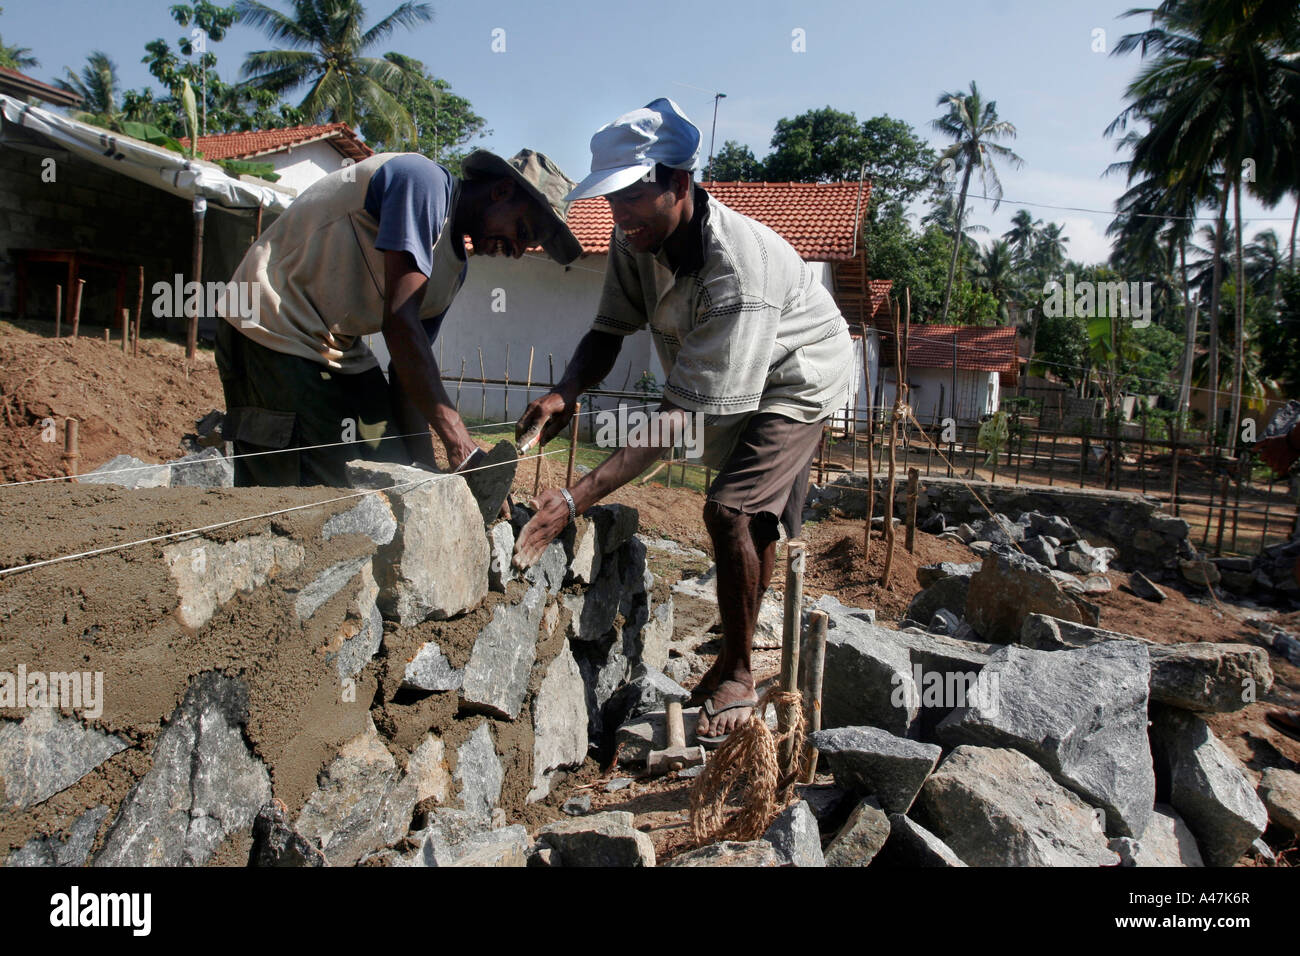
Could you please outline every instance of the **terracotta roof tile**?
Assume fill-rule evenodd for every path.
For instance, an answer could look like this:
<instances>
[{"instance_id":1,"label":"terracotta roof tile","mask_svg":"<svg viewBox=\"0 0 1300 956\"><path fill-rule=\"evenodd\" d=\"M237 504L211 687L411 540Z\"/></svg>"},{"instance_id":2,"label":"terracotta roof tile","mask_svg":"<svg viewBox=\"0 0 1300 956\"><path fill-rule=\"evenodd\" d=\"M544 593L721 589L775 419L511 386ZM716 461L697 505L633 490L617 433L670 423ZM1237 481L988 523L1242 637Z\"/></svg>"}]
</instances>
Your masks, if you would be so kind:
<instances>
[{"instance_id":1,"label":"terracotta roof tile","mask_svg":"<svg viewBox=\"0 0 1300 956\"><path fill-rule=\"evenodd\" d=\"M30 95L55 105L79 105L82 101L82 97L76 93L45 83L11 68L0 67L0 91L23 96Z\"/></svg>"},{"instance_id":2,"label":"terracotta roof tile","mask_svg":"<svg viewBox=\"0 0 1300 956\"><path fill-rule=\"evenodd\" d=\"M220 134L198 137L198 148L207 160L247 159L317 141L327 141L345 157L360 160L374 154L373 150L359 139L348 124L341 123ZM188 137L180 141L188 147Z\"/></svg>"},{"instance_id":3,"label":"terracotta roof tile","mask_svg":"<svg viewBox=\"0 0 1300 956\"><path fill-rule=\"evenodd\" d=\"M953 368L953 334L957 337L957 368L962 369L1015 374L1018 370L1019 362L1016 347L1017 330L1014 326L996 327L984 327L914 324L908 329L908 368Z\"/></svg>"},{"instance_id":4,"label":"terracotta roof tile","mask_svg":"<svg viewBox=\"0 0 1300 956\"><path fill-rule=\"evenodd\" d=\"M701 184L715 199L732 209L767 225L789 242L804 259L810 261L834 261L851 259L854 253L854 234L860 210L866 208L870 193L870 183L861 187L855 182L825 183L764 183L710 182ZM608 202L603 198L578 201L569 208L568 223L587 255L607 254L613 222Z\"/></svg>"}]
</instances>

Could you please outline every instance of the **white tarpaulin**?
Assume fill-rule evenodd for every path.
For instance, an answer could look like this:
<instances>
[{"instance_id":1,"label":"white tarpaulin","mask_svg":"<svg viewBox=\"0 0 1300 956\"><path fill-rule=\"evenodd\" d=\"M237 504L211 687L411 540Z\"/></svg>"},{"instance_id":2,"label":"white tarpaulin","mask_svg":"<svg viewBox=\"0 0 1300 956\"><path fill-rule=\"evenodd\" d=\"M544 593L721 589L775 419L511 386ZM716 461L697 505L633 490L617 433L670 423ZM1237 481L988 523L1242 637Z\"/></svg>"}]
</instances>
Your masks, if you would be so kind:
<instances>
[{"instance_id":1,"label":"white tarpaulin","mask_svg":"<svg viewBox=\"0 0 1300 956\"><path fill-rule=\"evenodd\" d=\"M191 160L176 152L70 119L0 94L0 145L48 144L148 185L190 200L200 198L229 211L263 209L278 215L288 208L292 197L270 187L242 181L227 174L219 166L200 160Z\"/></svg>"}]
</instances>

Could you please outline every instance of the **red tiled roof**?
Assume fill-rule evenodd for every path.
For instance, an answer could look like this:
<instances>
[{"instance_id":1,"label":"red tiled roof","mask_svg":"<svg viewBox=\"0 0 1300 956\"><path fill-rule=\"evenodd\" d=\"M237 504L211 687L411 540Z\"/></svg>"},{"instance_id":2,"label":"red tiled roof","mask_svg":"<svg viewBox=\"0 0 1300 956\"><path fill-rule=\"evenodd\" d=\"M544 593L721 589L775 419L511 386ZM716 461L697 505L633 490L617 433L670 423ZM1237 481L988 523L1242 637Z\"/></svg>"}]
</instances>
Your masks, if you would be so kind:
<instances>
[{"instance_id":1,"label":"red tiled roof","mask_svg":"<svg viewBox=\"0 0 1300 956\"><path fill-rule=\"evenodd\" d=\"M1017 329L1013 326L988 327L912 324L908 330L908 368L953 368L953 337L956 332L957 346L957 368L961 369L1014 374L1018 372L1019 364L1016 348Z\"/></svg>"},{"instance_id":2,"label":"red tiled roof","mask_svg":"<svg viewBox=\"0 0 1300 956\"><path fill-rule=\"evenodd\" d=\"M74 106L82 103L82 96L45 83L13 69L0 66L0 92L23 97L32 96L50 103L63 106Z\"/></svg>"},{"instance_id":3,"label":"red tiled roof","mask_svg":"<svg viewBox=\"0 0 1300 956\"><path fill-rule=\"evenodd\" d=\"M855 244L854 236L861 210L866 208L870 193L870 182L860 185L855 182L825 183L708 182L701 184L714 198L731 209L766 225L788 241L806 261L837 261L853 258ZM568 224L587 255L607 254L613 222L608 202L603 198L576 201L569 209Z\"/></svg>"},{"instance_id":4,"label":"red tiled roof","mask_svg":"<svg viewBox=\"0 0 1300 956\"><path fill-rule=\"evenodd\" d=\"M345 157L359 161L373 155L373 150L359 139L348 124L341 123L220 134L198 137L198 149L207 160L248 159L318 141L326 141ZM188 147L188 138L183 138L180 143Z\"/></svg>"}]
</instances>

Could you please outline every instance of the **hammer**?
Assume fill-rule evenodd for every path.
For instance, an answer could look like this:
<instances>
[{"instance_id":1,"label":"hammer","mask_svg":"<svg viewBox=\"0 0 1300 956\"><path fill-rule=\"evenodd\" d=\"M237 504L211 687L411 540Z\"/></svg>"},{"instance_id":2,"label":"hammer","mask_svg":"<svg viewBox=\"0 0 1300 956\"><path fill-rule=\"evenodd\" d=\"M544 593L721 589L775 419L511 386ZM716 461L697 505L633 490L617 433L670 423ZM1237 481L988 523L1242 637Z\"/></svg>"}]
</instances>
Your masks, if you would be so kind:
<instances>
[{"instance_id":1,"label":"hammer","mask_svg":"<svg viewBox=\"0 0 1300 956\"><path fill-rule=\"evenodd\" d=\"M652 775L660 775L704 764L706 757L703 746L687 747L685 743L682 704L681 700L669 700L666 705L666 715L668 746L665 750L651 751L647 758L647 771Z\"/></svg>"}]
</instances>

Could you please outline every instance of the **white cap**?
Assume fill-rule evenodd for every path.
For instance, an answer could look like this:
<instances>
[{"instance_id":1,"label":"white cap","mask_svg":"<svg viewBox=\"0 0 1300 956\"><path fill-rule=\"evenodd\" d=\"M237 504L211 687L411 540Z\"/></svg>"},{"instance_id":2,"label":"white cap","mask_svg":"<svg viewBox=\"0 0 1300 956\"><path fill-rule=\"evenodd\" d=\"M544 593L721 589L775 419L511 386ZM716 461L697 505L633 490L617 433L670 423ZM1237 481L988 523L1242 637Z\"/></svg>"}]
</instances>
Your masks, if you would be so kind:
<instances>
[{"instance_id":1,"label":"white cap","mask_svg":"<svg viewBox=\"0 0 1300 956\"><path fill-rule=\"evenodd\" d=\"M645 107L628 113L598 130L591 140L592 162L591 173L564 198L566 202L609 194L624 188L644 177L658 164L678 169L694 170L697 166L701 132L684 114L675 102L667 98L658 98Z\"/></svg>"}]
</instances>

